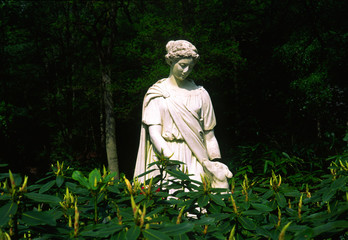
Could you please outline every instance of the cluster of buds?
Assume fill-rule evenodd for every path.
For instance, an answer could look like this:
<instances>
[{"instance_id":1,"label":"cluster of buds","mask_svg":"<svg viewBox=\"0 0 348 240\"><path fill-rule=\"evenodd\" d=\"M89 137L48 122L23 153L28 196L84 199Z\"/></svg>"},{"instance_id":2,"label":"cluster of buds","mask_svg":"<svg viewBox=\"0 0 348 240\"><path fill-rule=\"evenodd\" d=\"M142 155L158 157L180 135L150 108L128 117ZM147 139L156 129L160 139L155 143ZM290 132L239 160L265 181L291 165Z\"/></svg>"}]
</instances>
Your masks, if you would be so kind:
<instances>
[{"instance_id":1,"label":"cluster of buds","mask_svg":"<svg viewBox=\"0 0 348 240\"><path fill-rule=\"evenodd\" d=\"M235 180L236 179L232 178L231 189L231 193L233 194L235 190Z\"/></svg>"},{"instance_id":2,"label":"cluster of buds","mask_svg":"<svg viewBox=\"0 0 348 240\"><path fill-rule=\"evenodd\" d=\"M134 219L135 224L141 228L143 227L145 221L146 211L146 206L144 203L143 208L141 211L141 206L140 204L138 205L135 203L133 195L131 195L131 206L133 211Z\"/></svg>"},{"instance_id":3,"label":"cluster of buds","mask_svg":"<svg viewBox=\"0 0 348 240\"><path fill-rule=\"evenodd\" d=\"M63 209L65 218L68 218L68 223L70 228L74 227L74 237L77 237L79 228L79 213L77 203L77 197L75 196L71 193L70 192L68 188L66 188L66 193L65 193L63 201L59 203ZM73 213L74 215L74 224L72 221Z\"/></svg>"},{"instance_id":4,"label":"cluster of buds","mask_svg":"<svg viewBox=\"0 0 348 240\"><path fill-rule=\"evenodd\" d=\"M141 183L137 180L135 178L133 186L132 185L128 179L124 176L124 178L123 178L126 185L126 191L131 195L137 195L135 194L139 191L137 190L141 190ZM150 189L151 191L151 186ZM152 184L152 181L151 182Z\"/></svg>"},{"instance_id":5,"label":"cluster of buds","mask_svg":"<svg viewBox=\"0 0 348 240\"><path fill-rule=\"evenodd\" d=\"M51 167L56 176L60 176L58 175L63 176L64 174L64 170L69 170L68 169L70 168L68 167L65 169L64 168L64 160L61 164L58 160L56 165L55 167L52 163Z\"/></svg>"},{"instance_id":6,"label":"cluster of buds","mask_svg":"<svg viewBox=\"0 0 348 240\"><path fill-rule=\"evenodd\" d=\"M338 165L334 162L331 162L330 167L330 171L333 177L333 180L335 180L337 176L336 177L337 173L337 169ZM335 167L337 168L334 168Z\"/></svg>"},{"instance_id":7,"label":"cluster of buds","mask_svg":"<svg viewBox=\"0 0 348 240\"><path fill-rule=\"evenodd\" d=\"M211 193L211 182L209 178L205 175L203 176L201 173L201 177L203 188L204 193L207 194Z\"/></svg>"},{"instance_id":8,"label":"cluster of buds","mask_svg":"<svg viewBox=\"0 0 348 240\"><path fill-rule=\"evenodd\" d=\"M70 193L68 188L66 188L66 193L65 193L63 201L59 203L63 209L64 211L64 215L69 221L69 227L72 227L72 213L75 208L77 208L76 203L77 205L77 200L75 196L74 198L74 195Z\"/></svg>"},{"instance_id":9,"label":"cluster of buds","mask_svg":"<svg viewBox=\"0 0 348 240\"><path fill-rule=\"evenodd\" d=\"M348 171L348 162L346 159L344 163L340 160L342 159L339 159L340 166L340 170L343 171Z\"/></svg>"},{"instance_id":10,"label":"cluster of buds","mask_svg":"<svg viewBox=\"0 0 348 240\"><path fill-rule=\"evenodd\" d=\"M330 167L330 171L333 177L333 181L334 180L338 177L337 176L338 171L342 171L347 172L348 170L348 161L346 160L344 160L344 162L340 159L338 160L339 164L338 164L335 162L331 162Z\"/></svg>"},{"instance_id":11,"label":"cluster of buds","mask_svg":"<svg viewBox=\"0 0 348 240\"><path fill-rule=\"evenodd\" d=\"M163 150L164 149L162 149L160 154L159 155L156 151L155 153L158 160L163 169L166 169L168 165L169 161L169 159L171 159L174 154L174 152L171 156L167 157L164 155Z\"/></svg>"},{"instance_id":12,"label":"cluster of buds","mask_svg":"<svg viewBox=\"0 0 348 240\"><path fill-rule=\"evenodd\" d=\"M277 177L275 174L273 170L272 171L272 177L270 179L270 185L273 190L276 190L280 187L282 179L281 180L281 176L280 173Z\"/></svg>"},{"instance_id":13,"label":"cluster of buds","mask_svg":"<svg viewBox=\"0 0 348 240\"><path fill-rule=\"evenodd\" d=\"M298 205L298 218L301 219L302 204L303 203L302 198L303 200L303 194L301 194Z\"/></svg>"},{"instance_id":14,"label":"cluster of buds","mask_svg":"<svg viewBox=\"0 0 348 240\"><path fill-rule=\"evenodd\" d=\"M7 190L7 192L11 195L13 199L19 194L17 193L23 193L27 191L28 176L26 176L25 175L24 180L21 186L17 186L15 179L10 169L9 172L9 176L10 184L8 184L7 178L2 184L2 189ZM4 194L3 192L2 195Z\"/></svg>"},{"instance_id":15,"label":"cluster of buds","mask_svg":"<svg viewBox=\"0 0 348 240\"><path fill-rule=\"evenodd\" d=\"M116 175L115 174L111 174L110 171L107 170L104 164L103 166L103 173L102 178L103 180L107 180L107 184L105 185L113 185L115 180ZM109 178L111 175L112 177L109 180Z\"/></svg>"},{"instance_id":16,"label":"cluster of buds","mask_svg":"<svg viewBox=\"0 0 348 240\"><path fill-rule=\"evenodd\" d=\"M146 197L150 197L150 199L152 195L152 191L151 191L153 187L153 178L151 178L149 184L147 185L146 186L144 182L143 186L140 189L140 193L141 195L145 195ZM161 188L159 186L156 190L156 192L160 192ZM137 182L136 180L135 182Z\"/></svg>"},{"instance_id":17,"label":"cluster of buds","mask_svg":"<svg viewBox=\"0 0 348 240\"><path fill-rule=\"evenodd\" d=\"M132 211L133 211L134 219L135 224L141 228L144 226L145 220L151 220L151 218L149 217L145 217L146 215L146 207L145 203L141 208L141 204L136 204L134 199L134 195L135 195L139 192L143 195L148 196L146 197L152 196L153 180L153 178L151 178L149 183L150 184L146 185L144 183L142 187L141 184L136 178L134 181L133 187L129 180L125 177L124 176L124 180L126 185L126 191L130 194ZM117 214L119 222L119 224L122 224L122 217L120 216L118 206L117 208ZM149 229L149 224L145 224L145 229ZM156 192L157 192L161 189L157 189Z\"/></svg>"},{"instance_id":18,"label":"cluster of buds","mask_svg":"<svg viewBox=\"0 0 348 240\"><path fill-rule=\"evenodd\" d=\"M79 213L77 205L77 201L75 201L74 210L75 214L74 219L74 237L76 238L78 234L79 226Z\"/></svg>"},{"instance_id":19,"label":"cluster of buds","mask_svg":"<svg viewBox=\"0 0 348 240\"><path fill-rule=\"evenodd\" d=\"M203 234L206 235L208 231L208 225L204 225Z\"/></svg>"},{"instance_id":20,"label":"cluster of buds","mask_svg":"<svg viewBox=\"0 0 348 240\"><path fill-rule=\"evenodd\" d=\"M250 188L249 183L249 181L246 174L244 175L244 179L241 186L242 186L242 194L245 195L245 201L248 201L248 189Z\"/></svg>"},{"instance_id":21,"label":"cluster of buds","mask_svg":"<svg viewBox=\"0 0 348 240\"><path fill-rule=\"evenodd\" d=\"M231 200L233 208L233 210L235 214L238 214L238 210L234 199L232 193L229 199Z\"/></svg>"},{"instance_id":22,"label":"cluster of buds","mask_svg":"<svg viewBox=\"0 0 348 240\"><path fill-rule=\"evenodd\" d=\"M308 184L306 184L306 194L307 198L311 198L311 194L309 190Z\"/></svg>"}]
</instances>

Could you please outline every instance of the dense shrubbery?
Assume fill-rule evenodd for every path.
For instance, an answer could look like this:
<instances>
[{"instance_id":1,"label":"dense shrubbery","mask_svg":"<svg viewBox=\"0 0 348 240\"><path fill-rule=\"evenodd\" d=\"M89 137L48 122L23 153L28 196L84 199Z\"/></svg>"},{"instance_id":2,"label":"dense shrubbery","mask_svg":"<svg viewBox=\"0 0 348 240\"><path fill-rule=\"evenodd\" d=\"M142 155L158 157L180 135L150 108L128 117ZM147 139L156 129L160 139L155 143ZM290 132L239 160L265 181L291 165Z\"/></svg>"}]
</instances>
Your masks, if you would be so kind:
<instances>
[{"instance_id":1,"label":"dense shrubbery","mask_svg":"<svg viewBox=\"0 0 348 240\"><path fill-rule=\"evenodd\" d=\"M347 214L348 210L348 154L341 156L336 156L330 167L327 175L320 176L318 185L308 185L302 190L284 181L282 173L273 169L268 177L252 179L246 175L237 177L231 180L231 193L227 193L220 189L212 189L206 178L200 183L191 181L187 175L178 170L168 166L178 164L178 162L163 159L157 163L164 170L161 174L144 185L135 180L132 184L124 177L118 181L114 180L115 175L105 170L95 169L87 174L71 169L58 162L48 176L29 186L27 178L10 172L1 174L0 221L0 239L47 239L162 239L291 239L346 239L348 226ZM167 175L174 177L163 182Z\"/></svg>"}]
</instances>

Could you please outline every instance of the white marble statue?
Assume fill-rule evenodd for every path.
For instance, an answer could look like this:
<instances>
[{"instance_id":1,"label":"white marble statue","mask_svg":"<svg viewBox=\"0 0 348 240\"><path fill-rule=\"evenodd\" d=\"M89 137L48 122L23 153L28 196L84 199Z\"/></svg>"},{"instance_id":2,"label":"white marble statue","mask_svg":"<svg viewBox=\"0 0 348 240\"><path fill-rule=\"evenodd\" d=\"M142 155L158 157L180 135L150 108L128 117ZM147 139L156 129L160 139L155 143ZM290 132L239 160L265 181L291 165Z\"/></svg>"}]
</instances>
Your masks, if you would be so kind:
<instances>
[{"instance_id":1,"label":"white marble statue","mask_svg":"<svg viewBox=\"0 0 348 240\"><path fill-rule=\"evenodd\" d=\"M212 179L213 188L217 178L219 183L223 177L225 178L224 187L228 187L227 178L232 177L232 173L228 169L226 165L218 162L218 166L212 165L210 161L221 158L218 143L214 134L214 129L216 121L212 103L208 92L202 87L197 85L191 80L187 78L195 65L199 57L196 47L189 42L184 40L178 40L176 41L169 41L166 46L167 53L165 57L167 62L170 66L170 73L168 78L161 79L151 86L144 97L142 117L141 135L134 176L135 177L148 170L147 165L157 160L155 151L159 153L163 151L164 156L169 157L173 160L178 160L185 163L186 170L189 174L193 174L190 178L201 182L201 175L205 174ZM160 172L156 170L151 173L138 179L144 181L156 175Z\"/></svg>"}]
</instances>

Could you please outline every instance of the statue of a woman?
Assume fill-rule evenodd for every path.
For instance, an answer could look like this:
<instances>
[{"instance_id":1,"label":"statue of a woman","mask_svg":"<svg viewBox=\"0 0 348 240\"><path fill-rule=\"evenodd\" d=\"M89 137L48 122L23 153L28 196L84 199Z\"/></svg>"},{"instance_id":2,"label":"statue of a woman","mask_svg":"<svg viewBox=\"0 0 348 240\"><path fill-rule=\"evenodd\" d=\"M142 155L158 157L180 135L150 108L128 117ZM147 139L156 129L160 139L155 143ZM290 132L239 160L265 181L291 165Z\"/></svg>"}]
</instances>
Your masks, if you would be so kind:
<instances>
[{"instance_id":1,"label":"statue of a woman","mask_svg":"<svg viewBox=\"0 0 348 240\"><path fill-rule=\"evenodd\" d=\"M178 160L185 163L186 170L189 174L193 174L190 178L201 182L201 175L204 175L211 168L212 164L205 164L206 161L221 158L218 143L214 134L214 129L216 121L212 103L208 92L202 87L197 85L191 80L187 78L195 65L199 57L196 47L189 42L184 40L169 41L166 46L167 53L165 57L167 62L170 66L170 72L169 77L160 80L150 87L144 98L142 118L141 136L134 176L135 177L148 170L147 165L157 160L155 152L159 153L163 152L164 156L174 160ZM156 170L138 180L143 181L159 174L158 170ZM226 171L226 177L233 177L226 166L228 173Z\"/></svg>"}]
</instances>

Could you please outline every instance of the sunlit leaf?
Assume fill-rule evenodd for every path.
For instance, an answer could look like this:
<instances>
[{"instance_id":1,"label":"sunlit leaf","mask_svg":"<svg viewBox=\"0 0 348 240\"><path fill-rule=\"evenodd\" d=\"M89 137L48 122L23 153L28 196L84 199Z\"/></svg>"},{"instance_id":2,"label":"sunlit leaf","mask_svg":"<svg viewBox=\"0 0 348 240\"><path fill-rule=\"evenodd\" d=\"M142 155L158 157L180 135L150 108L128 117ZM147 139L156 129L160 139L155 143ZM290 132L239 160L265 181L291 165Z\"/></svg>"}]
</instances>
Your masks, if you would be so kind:
<instances>
[{"instance_id":1,"label":"sunlit leaf","mask_svg":"<svg viewBox=\"0 0 348 240\"><path fill-rule=\"evenodd\" d=\"M83 186L89 189L90 189L90 186L86 177L79 171L74 171L72 175L72 178L77 181Z\"/></svg>"}]
</instances>

